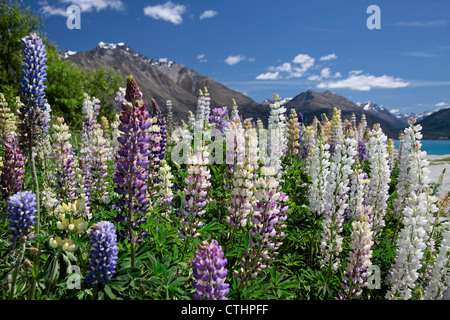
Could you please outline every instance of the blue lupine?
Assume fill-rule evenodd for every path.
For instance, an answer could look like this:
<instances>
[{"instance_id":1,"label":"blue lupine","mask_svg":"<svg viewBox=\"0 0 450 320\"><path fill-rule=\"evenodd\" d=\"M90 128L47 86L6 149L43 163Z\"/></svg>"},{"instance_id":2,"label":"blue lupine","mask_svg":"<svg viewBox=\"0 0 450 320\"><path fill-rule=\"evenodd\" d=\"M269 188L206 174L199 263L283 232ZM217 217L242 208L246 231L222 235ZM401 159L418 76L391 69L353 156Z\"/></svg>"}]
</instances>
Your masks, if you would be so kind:
<instances>
[{"instance_id":1,"label":"blue lupine","mask_svg":"<svg viewBox=\"0 0 450 320\"><path fill-rule=\"evenodd\" d=\"M225 283L227 272L225 266L227 262L221 247L215 239L213 239L210 244L206 240L202 244L197 244L198 250L194 255L195 258L192 263L194 279L193 284L196 289L193 297L197 300L227 300L227 295L229 292L229 284Z\"/></svg>"},{"instance_id":2,"label":"blue lupine","mask_svg":"<svg viewBox=\"0 0 450 320\"><path fill-rule=\"evenodd\" d=\"M212 111L212 115L210 116L208 120L211 125L219 130L223 133L225 129L228 125L227 119L228 115L228 110L225 106L224 108L214 108Z\"/></svg>"},{"instance_id":3,"label":"blue lupine","mask_svg":"<svg viewBox=\"0 0 450 320\"><path fill-rule=\"evenodd\" d=\"M92 285L93 288L100 286L102 287L110 281L115 272L118 257L117 255L118 251L116 231L113 223L106 221L101 221L92 226L89 234L90 240L90 253L89 255L90 263L88 267L88 273L85 279L85 283Z\"/></svg>"},{"instance_id":4,"label":"blue lupine","mask_svg":"<svg viewBox=\"0 0 450 320\"><path fill-rule=\"evenodd\" d=\"M47 101L45 93L46 72L47 68L45 64L47 62L46 51L41 39L35 34L30 34L22 39L23 46L22 51L24 57L23 61L21 78L20 83L20 96L21 104L19 109L20 129L22 133L22 137L26 137L28 143L35 143L40 135L42 130L46 127L49 116L45 113L47 106Z\"/></svg>"},{"instance_id":5,"label":"blue lupine","mask_svg":"<svg viewBox=\"0 0 450 320\"><path fill-rule=\"evenodd\" d=\"M11 248L15 248L17 239L18 237L23 239L29 236L31 232L32 227L36 224L35 217L36 219L36 195L30 191L24 191L15 194L9 197L8 204L8 211L9 227L11 239Z\"/></svg>"}]
</instances>

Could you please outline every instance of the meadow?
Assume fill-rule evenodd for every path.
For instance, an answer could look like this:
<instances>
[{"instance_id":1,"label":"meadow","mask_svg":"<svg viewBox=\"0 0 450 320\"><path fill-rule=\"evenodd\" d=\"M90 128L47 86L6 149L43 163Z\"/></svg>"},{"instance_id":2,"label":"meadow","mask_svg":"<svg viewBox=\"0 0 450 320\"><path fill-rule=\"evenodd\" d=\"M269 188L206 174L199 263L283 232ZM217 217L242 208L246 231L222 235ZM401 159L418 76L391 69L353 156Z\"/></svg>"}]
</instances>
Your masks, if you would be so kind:
<instances>
[{"instance_id":1,"label":"meadow","mask_svg":"<svg viewBox=\"0 0 450 320\"><path fill-rule=\"evenodd\" d=\"M0 206L2 217L0 224L0 273L2 298L12 300L209 300L222 299L245 300L437 300L450 298L450 264L449 195L436 196L443 179L430 182L427 155L421 149L421 128L412 118L402 134L398 149L377 124L370 128L364 119L342 119L338 108L329 120L325 115L309 124L303 122L302 115L281 106L275 95L267 125L260 119L243 119L236 104L231 108L211 108L208 88L199 92L197 108L186 123L174 124L171 102L167 102L168 114L163 114L155 100L143 96L131 74L116 95L116 113L113 122L100 115L102 101L85 93L82 106L83 120L80 131L70 127L64 117L52 115L51 106L46 99L46 48L35 33L22 38L23 56L20 95L12 106L0 95Z\"/></svg>"}]
</instances>

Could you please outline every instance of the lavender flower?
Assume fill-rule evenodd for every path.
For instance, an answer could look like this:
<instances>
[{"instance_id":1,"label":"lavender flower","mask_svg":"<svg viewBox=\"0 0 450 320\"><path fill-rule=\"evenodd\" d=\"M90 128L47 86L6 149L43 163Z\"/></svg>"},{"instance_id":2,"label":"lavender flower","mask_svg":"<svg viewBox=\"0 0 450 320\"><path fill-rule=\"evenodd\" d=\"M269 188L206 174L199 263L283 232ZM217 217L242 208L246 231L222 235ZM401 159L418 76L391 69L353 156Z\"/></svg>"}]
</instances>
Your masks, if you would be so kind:
<instances>
[{"instance_id":1,"label":"lavender flower","mask_svg":"<svg viewBox=\"0 0 450 320\"><path fill-rule=\"evenodd\" d=\"M15 248L17 238L26 239L30 235L32 226L36 224L35 218L36 218L35 211L36 213L36 195L29 191L23 191L15 194L9 197L8 204L8 218L10 222L9 225L11 240L11 248Z\"/></svg>"},{"instance_id":2,"label":"lavender flower","mask_svg":"<svg viewBox=\"0 0 450 320\"><path fill-rule=\"evenodd\" d=\"M88 267L89 272L85 279L85 283L92 285L94 288L98 286L102 287L110 281L112 276L115 274L115 270L118 257L117 256L118 251L117 240L114 226L111 222L105 221L101 221L92 226L89 234L90 240L90 247L91 247L89 256L90 260L90 263Z\"/></svg>"},{"instance_id":3,"label":"lavender flower","mask_svg":"<svg viewBox=\"0 0 450 320\"><path fill-rule=\"evenodd\" d=\"M194 278L193 284L196 289L194 296L194 299L199 300L227 300L227 295L229 292L229 284L225 283L227 272L226 266L227 260L224 256L221 246L219 246L217 240L213 239L210 244L206 241L197 245L198 251L194 254L195 260L192 262Z\"/></svg>"}]
</instances>

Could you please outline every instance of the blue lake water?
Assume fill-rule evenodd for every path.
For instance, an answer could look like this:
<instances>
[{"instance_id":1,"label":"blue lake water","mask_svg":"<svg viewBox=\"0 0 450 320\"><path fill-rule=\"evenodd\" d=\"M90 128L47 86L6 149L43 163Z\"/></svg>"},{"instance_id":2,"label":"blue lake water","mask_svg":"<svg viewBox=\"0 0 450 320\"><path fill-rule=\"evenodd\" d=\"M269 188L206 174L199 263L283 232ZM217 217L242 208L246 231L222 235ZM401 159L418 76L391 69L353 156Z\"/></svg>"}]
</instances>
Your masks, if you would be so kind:
<instances>
[{"instance_id":1,"label":"blue lake water","mask_svg":"<svg viewBox=\"0 0 450 320\"><path fill-rule=\"evenodd\" d=\"M426 151L428 155L443 155L450 154L450 140L421 140L422 146L421 150ZM394 144L397 149L399 145L399 140L394 140Z\"/></svg>"}]
</instances>

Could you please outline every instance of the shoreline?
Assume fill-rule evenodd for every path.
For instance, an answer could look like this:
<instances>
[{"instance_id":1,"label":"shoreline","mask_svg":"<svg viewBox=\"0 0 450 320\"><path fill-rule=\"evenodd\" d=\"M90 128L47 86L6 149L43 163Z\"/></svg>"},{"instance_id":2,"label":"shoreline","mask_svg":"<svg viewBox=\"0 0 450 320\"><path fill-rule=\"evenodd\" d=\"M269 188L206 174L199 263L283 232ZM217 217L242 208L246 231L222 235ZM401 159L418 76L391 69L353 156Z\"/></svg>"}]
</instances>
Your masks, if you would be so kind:
<instances>
[{"instance_id":1,"label":"shoreline","mask_svg":"<svg viewBox=\"0 0 450 320\"><path fill-rule=\"evenodd\" d=\"M438 182L440 176L443 170L446 169L445 175L443 181L441 188L439 190L438 195L441 196L450 191L450 154L443 155L426 155L429 162L429 166L428 167L430 171L430 182ZM445 159L449 160L441 161Z\"/></svg>"}]
</instances>

